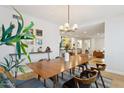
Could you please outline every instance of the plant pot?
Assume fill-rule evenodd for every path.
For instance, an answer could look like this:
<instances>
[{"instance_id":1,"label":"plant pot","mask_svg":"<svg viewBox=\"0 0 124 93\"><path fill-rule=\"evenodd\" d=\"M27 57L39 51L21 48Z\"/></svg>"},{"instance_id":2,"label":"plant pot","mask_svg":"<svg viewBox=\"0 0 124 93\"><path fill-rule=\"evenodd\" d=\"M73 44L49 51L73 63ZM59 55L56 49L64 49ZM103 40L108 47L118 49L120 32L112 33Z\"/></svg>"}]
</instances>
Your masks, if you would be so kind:
<instances>
[{"instance_id":1,"label":"plant pot","mask_svg":"<svg viewBox=\"0 0 124 93\"><path fill-rule=\"evenodd\" d=\"M69 60L69 53L67 52L65 52L64 57L65 62L68 62Z\"/></svg>"}]
</instances>

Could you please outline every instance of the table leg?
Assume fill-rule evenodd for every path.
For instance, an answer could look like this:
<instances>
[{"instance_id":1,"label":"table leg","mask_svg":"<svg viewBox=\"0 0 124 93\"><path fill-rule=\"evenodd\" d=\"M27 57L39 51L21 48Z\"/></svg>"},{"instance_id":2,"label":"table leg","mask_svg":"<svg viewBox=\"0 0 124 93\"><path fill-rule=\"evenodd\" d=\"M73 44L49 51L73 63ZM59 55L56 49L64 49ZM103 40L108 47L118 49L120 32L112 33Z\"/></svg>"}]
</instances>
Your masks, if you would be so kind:
<instances>
[{"instance_id":1,"label":"table leg","mask_svg":"<svg viewBox=\"0 0 124 93\"><path fill-rule=\"evenodd\" d=\"M71 70L73 69L70 69L70 76L72 72Z\"/></svg>"},{"instance_id":2,"label":"table leg","mask_svg":"<svg viewBox=\"0 0 124 93\"><path fill-rule=\"evenodd\" d=\"M72 68L72 72L74 76L75 73L75 68Z\"/></svg>"},{"instance_id":3,"label":"table leg","mask_svg":"<svg viewBox=\"0 0 124 93\"><path fill-rule=\"evenodd\" d=\"M41 76L39 74L38 76L38 80L40 80Z\"/></svg>"},{"instance_id":4,"label":"table leg","mask_svg":"<svg viewBox=\"0 0 124 93\"><path fill-rule=\"evenodd\" d=\"M63 78L63 72L61 73L62 75L62 80Z\"/></svg>"},{"instance_id":5,"label":"table leg","mask_svg":"<svg viewBox=\"0 0 124 93\"><path fill-rule=\"evenodd\" d=\"M44 79L44 85L46 88L46 79Z\"/></svg>"},{"instance_id":6,"label":"table leg","mask_svg":"<svg viewBox=\"0 0 124 93\"><path fill-rule=\"evenodd\" d=\"M57 74L54 78L54 85L53 86L54 88L57 87L58 83L58 76Z\"/></svg>"}]
</instances>

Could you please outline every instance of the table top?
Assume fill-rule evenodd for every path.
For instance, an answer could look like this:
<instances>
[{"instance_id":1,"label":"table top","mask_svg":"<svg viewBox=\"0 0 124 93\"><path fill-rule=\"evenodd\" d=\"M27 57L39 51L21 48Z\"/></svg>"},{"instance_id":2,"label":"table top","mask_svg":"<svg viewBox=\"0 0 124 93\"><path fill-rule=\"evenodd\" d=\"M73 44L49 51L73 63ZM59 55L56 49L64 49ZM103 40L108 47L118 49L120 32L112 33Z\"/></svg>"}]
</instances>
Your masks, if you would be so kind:
<instances>
[{"instance_id":1,"label":"table top","mask_svg":"<svg viewBox=\"0 0 124 93\"><path fill-rule=\"evenodd\" d=\"M70 56L70 58L69 62L64 62L64 59L62 58L55 59L47 61L47 60L36 62L27 64L33 71L39 75L44 79L47 79L60 73L75 67L81 64L88 62L88 57L87 56L77 55L73 55L75 56Z\"/></svg>"}]
</instances>

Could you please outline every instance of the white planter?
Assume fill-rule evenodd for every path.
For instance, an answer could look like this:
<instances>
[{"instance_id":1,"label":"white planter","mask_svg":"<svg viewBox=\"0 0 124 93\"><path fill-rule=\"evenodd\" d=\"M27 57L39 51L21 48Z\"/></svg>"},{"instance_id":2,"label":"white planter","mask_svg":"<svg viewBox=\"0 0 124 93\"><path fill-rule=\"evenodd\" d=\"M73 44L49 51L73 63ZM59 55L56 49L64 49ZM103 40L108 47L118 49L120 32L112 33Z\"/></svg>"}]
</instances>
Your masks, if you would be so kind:
<instances>
[{"instance_id":1,"label":"white planter","mask_svg":"<svg viewBox=\"0 0 124 93\"><path fill-rule=\"evenodd\" d=\"M64 57L65 62L68 62L69 60L69 53L67 52L65 52Z\"/></svg>"}]
</instances>

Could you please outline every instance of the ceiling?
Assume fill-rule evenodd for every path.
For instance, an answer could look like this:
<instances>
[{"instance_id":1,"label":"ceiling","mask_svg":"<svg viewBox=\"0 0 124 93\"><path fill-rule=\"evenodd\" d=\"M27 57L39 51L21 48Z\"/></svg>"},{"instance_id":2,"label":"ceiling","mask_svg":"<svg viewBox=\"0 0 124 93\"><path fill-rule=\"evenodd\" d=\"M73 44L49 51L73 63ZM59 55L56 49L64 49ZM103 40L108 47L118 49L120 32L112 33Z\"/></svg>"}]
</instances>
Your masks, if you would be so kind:
<instances>
[{"instance_id":1,"label":"ceiling","mask_svg":"<svg viewBox=\"0 0 124 93\"><path fill-rule=\"evenodd\" d=\"M91 21L99 19L104 19L108 17L124 14L124 6L120 5L88 5L71 5L70 8L70 20L71 24L75 24L74 23L78 24L80 28L79 28L77 32L73 33L70 34L73 35L76 37L88 38L93 36L94 38L94 34L97 37L102 37L101 35L97 35L97 33L104 33L104 23L101 23L88 26L82 27L82 25ZM38 18L44 18L44 19L54 23L55 24L59 25L57 26L64 24L66 21L67 23L67 6L65 5L17 5L13 7L15 7L23 13L30 14L28 15L34 16ZM86 31L87 31L87 33L83 33Z\"/></svg>"}]
</instances>

